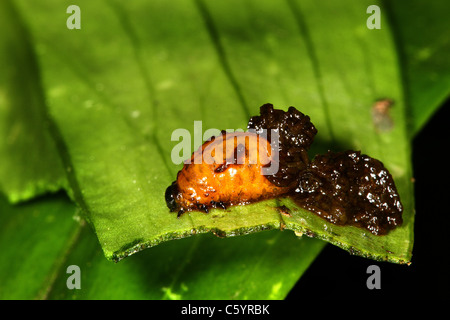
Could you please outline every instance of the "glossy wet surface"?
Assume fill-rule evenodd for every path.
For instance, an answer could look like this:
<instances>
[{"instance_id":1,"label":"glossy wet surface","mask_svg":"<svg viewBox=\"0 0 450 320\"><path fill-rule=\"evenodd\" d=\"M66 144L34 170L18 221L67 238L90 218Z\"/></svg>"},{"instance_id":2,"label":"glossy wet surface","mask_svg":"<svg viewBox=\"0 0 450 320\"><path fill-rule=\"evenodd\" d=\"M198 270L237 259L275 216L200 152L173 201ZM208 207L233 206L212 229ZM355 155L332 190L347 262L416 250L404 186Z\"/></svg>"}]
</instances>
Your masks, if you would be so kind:
<instances>
[{"instance_id":1,"label":"glossy wet surface","mask_svg":"<svg viewBox=\"0 0 450 320\"><path fill-rule=\"evenodd\" d=\"M298 205L317 214L328 221L338 225L352 225L364 228L377 235L385 234L389 231L402 223L402 205L392 177L381 162L355 151L335 152L316 156L307 169L301 175L298 181L298 187L291 193L293 198Z\"/></svg>"}]
</instances>

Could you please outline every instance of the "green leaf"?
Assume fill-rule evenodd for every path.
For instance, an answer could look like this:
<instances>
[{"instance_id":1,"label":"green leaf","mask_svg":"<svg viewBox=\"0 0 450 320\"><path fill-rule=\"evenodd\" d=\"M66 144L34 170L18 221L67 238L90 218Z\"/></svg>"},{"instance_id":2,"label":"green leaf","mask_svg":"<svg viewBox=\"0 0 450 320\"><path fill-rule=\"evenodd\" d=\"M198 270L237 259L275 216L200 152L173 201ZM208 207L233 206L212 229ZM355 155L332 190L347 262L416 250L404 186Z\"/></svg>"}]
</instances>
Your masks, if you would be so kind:
<instances>
[{"instance_id":1,"label":"green leaf","mask_svg":"<svg viewBox=\"0 0 450 320\"><path fill-rule=\"evenodd\" d=\"M94 235L86 230L83 234L85 245L81 245L68 257L67 264L78 264L82 261L80 268L85 271L86 276L83 280L83 289L75 292L68 292L64 280L66 276L62 273L48 298L53 299L167 299L172 300L189 299L283 299L298 279L298 274L303 273L323 247L322 243L313 239L296 239L292 233L285 232L267 231L250 235L245 238L245 246L239 237L221 239L209 234L164 243L154 248L132 256L117 264L112 264L106 260L97 245L93 251L85 251L88 241L95 242Z\"/></svg>"},{"instance_id":2,"label":"green leaf","mask_svg":"<svg viewBox=\"0 0 450 320\"><path fill-rule=\"evenodd\" d=\"M315 1L289 1L281 5L268 1L225 2L181 1L175 5L162 1L136 1L126 7L117 2L76 2L82 9L83 22L81 30L68 30L65 26L64 5L55 1L33 4L18 0L22 12L30 24L42 74L49 112L58 129L52 132L57 141L63 141L64 165L70 168L70 185L75 199L94 228L107 258L117 260L144 248L169 240L209 231L228 236L281 227L311 232L354 252L377 259L395 262L409 262L413 237L413 200L409 143L405 120L405 108L399 67L390 29L370 30L365 25L367 7L373 2L328 3L317 8ZM358 149L382 161L393 175L404 205L404 226L380 239L384 246L382 252L364 241L366 232L345 228L336 232L316 216L305 225L302 210L295 210L293 219L285 223L276 209L276 200L209 214L193 213L178 219L168 212L164 199L164 189L174 180L178 169L171 161L171 133L178 128L186 128L192 133L194 120L202 120L203 129L245 128L248 116L258 114L259 105L270 101L281 109L293 105L310 116L319 131L312 153L345 148ZM379 98L390 98L396 102L391 114L395 127L389 132L378 132L372 121L372 105ZM330 34L330 24L335 32Z\"/></svg>"},{"instance_id":3,"label":"green leaf","mask_svg":"<svg viewBox=\"0 0 450 320\"><path fill-rule=\"evenodd\" d=\"M1 161L0 172L0 188L8 197L11 202L26 200L49 191L56 191L65 185L65 176L61 162L53 141L47 129L46 120L45 103L35 59L28 40L28 35L15 11L10 5L8 1L3 1L0 5L0 29L2 33L0 40L0 93L0 157Z\"/></svg>"},{"instance_id":4,"label":"green leaf","mask_svg":"<svg viewBox=\"0 0 450 320\"><path fill-rule=\"evenodd\" d=\"M449 25L446 18L449 6L446 1L433 1L426 4L419 0L405 2L401 1L384 1L383 3L390 18L397 44L404 75L404 82L410 115L409 120L411 129L413 134L417 133L438 108L450 95L450 63L447 54L450 50L450 41L446 31Z\"/></svg>"},{"instance_id":5,"label":"green leaf","mask_svg":"<svg viewBox=\"0 0 450 320\"><path fill-rule=\"evenodd\" d=\"M36 200L23 204L12 206L3 195L0 195L0 253L1 257L0 272L0 299L41 299L46 297L54 281L64 265L66 255L79 239L79 223L76 218L76 207L71 203L67 201L66 197L60 196L49 197L44 200Z\"/></svg>"},{"instance_id":6,"label":"green leaf","mask_svg":"<svg viewBox=\"0 0 450 320\"><path fill-rule=\"evenodd\" d=\"M291 232L266 231L245 237L245 243L238 237L223 239L210 235L201 235L177 241L171 241L129 258L118 264L113 264L105 259L94 234L79 218L74 205L65 197L58 195L15 206L9 205L4 197L0 195L0 238L0 299L215 299L283 299L292 287L323 247L323 242L312 239L297 239ZM72 265L79 265L81 290L70 290L66 283L70 275L66 269Z\"/></svg>"}]
</instances>

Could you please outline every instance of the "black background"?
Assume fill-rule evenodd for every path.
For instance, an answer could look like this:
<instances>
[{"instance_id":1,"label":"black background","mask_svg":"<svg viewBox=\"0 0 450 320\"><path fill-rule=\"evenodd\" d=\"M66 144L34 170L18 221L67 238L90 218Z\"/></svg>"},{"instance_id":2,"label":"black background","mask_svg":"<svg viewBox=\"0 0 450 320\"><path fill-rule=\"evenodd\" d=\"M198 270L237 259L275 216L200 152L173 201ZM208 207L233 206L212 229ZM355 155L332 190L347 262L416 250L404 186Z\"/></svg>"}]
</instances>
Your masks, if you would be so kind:
<instances>
[{"instance_id":1,"label":"black background","mask_svg":"<svg viewBox=\"0 0 450 320\"><path fill-rule=\"evenodd\" d=\"M413 166L415 182L415 205L416 209L415 224L415 236L412 261L410 266L379 262L351 255L346 251L328 244L322 252L305 273L287 297L287 300L316 297L349 299L450 299L450 261L449 257L450 249L450 209L450 163L449 138L450 126L448 122L450 114L450 99L434 115L422 130L415 137L413 141ZM367 267L374 264L380 266L381 282L381 289L368 290L366 283L368 276Z\"/></svg>"}]
</instances>

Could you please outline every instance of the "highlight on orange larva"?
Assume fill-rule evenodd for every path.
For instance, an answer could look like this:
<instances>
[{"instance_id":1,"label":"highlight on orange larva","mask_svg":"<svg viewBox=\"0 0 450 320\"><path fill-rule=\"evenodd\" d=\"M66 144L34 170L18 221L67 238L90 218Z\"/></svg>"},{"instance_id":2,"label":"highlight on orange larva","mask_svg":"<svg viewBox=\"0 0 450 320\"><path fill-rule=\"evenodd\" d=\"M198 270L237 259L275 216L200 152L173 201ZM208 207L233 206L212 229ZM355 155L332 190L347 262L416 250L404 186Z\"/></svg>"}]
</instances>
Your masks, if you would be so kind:
<instances>
[{"instance_id":1,"label":"highlight on orange larva","mask_svg":"<svg viewBox=\"0 0 450 320\"><path fill-rule=\"evenodd\" d=\"M225 208L231 205L245 204L286 193L290 189L276 186L265 177L264 170L270 168L277 170L278 164L277 150L272 148L270 142L261 135L251 132L236 132L228 133L222 130L222 134L207 141L196 151L192 155L177 174L177 179L166 191L166 201L171 211L178 211L179 215L187 211L198 210L207 212L211 208Z\"/></svg>"}]
</instances>

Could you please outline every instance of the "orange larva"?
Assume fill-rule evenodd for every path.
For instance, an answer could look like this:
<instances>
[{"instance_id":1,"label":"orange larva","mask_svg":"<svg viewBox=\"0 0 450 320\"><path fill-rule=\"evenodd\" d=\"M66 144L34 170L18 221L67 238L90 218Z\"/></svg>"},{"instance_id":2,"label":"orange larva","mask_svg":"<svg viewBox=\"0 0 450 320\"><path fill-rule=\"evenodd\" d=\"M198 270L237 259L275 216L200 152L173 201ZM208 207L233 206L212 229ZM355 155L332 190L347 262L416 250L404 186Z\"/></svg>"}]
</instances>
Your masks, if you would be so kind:
<instances>
[{"instance_id":1,"label":"orange larva","mask_svg":"<svg viewBox=\"0 0 450 320\"><path fill-rule=\"evenodd\" d=\"M240 132L228 133L222 130L222 134L206 142L193 154L189 160L178 173L177 179L166 191L166 201L171 211L178 211L179 216L186 211L199 210L207 212L211 208L225 208L232 205L245 204L282 194L288 192L289 188L279 187L273 184L262 174L262 170L265 166L272 165L274 161L278 161L273 155L271 146L268 140L255 133L247 132Z\"/></svg>"}]
</instances>

